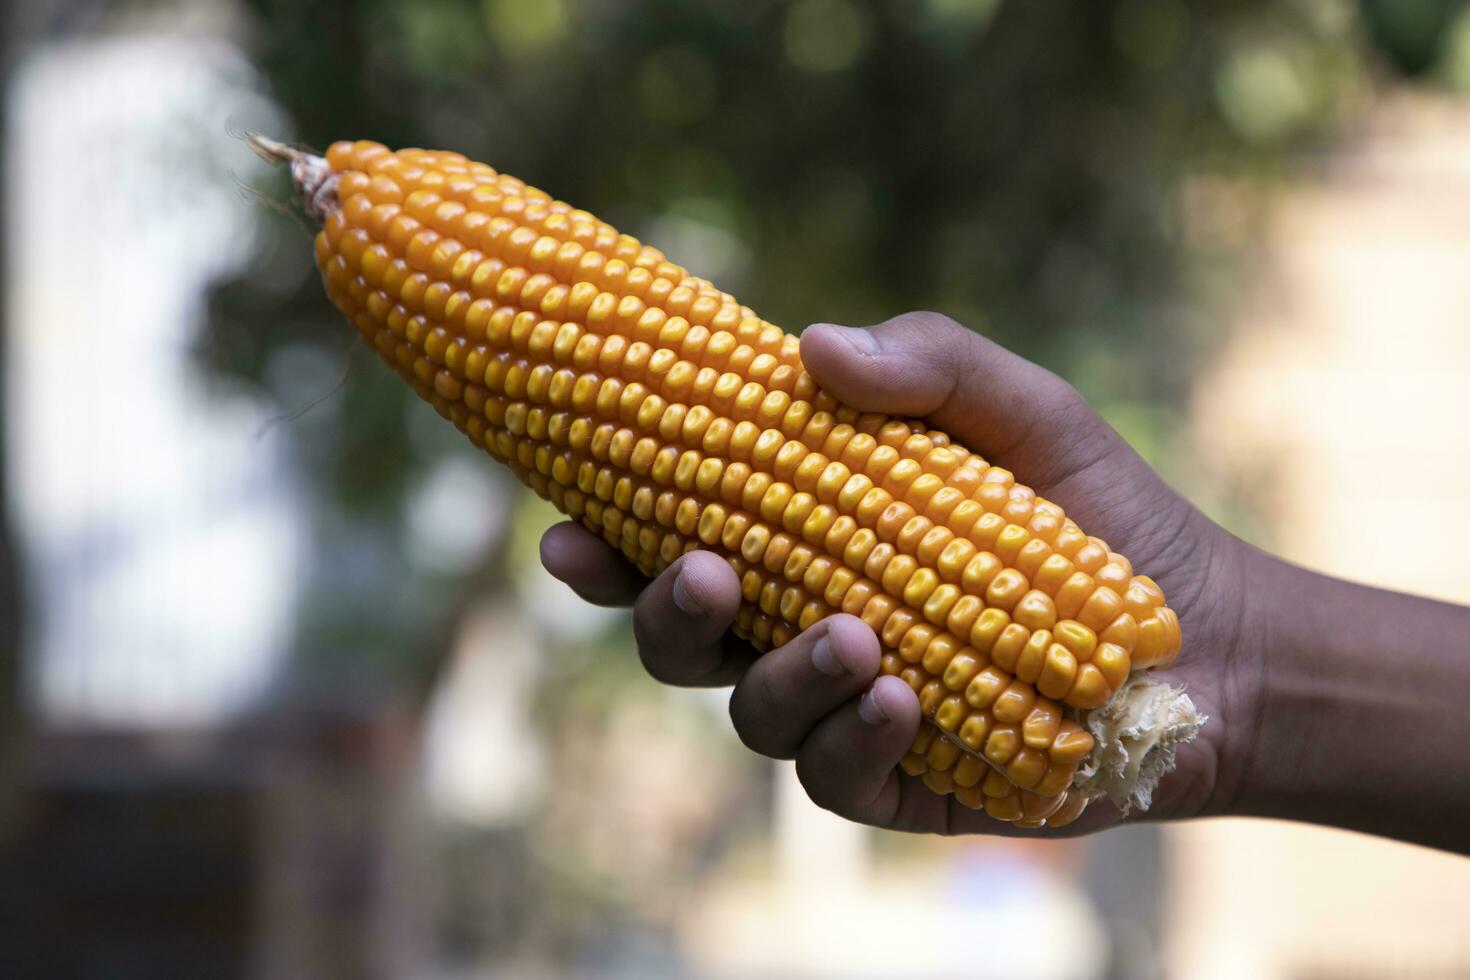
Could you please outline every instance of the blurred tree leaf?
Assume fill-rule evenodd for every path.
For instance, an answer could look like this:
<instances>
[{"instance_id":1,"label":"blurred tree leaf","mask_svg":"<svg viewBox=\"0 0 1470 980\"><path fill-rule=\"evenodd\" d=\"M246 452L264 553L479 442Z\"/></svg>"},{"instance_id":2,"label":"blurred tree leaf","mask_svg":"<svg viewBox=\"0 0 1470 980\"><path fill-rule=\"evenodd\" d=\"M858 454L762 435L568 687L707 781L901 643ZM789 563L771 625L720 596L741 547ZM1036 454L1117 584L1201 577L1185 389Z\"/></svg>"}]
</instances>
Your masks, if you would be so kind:
<instances>
[{"instance_id":1,"label":"blurred tree leaf","mask_svg":"<svg viewBox=\"0 0 1470 980\"><path fill-rule=\"evenodd\" d=\"M1426 73L1438 63L1443 53L1449 26L1465 6L1465 0L1359 0L1365 25L1376 44L1394 66L1405 75L1416 76Z\"/></svg>"}]
</instances>

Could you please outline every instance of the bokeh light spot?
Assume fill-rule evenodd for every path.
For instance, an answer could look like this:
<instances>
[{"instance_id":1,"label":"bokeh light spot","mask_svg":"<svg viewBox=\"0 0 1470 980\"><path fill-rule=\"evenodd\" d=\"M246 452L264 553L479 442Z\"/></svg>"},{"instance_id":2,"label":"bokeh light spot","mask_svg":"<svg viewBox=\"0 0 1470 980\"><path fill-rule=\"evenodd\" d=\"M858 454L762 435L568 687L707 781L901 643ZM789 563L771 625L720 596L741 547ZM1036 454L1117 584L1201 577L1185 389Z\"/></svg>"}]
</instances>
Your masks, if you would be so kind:
<instances>
[{"instance_id":1,"label":"bokeh light spot","mask_svg":"<svg viewBox=\"0 0 1470 980\"><path fill-rule=\"evenodd\" d=\"M1442 67L1443 72L1449 85L1460 91L1470 91L1470 8L1467 8L1456 21L1446 41Z\"/></svg>"},{"instance_id":2,"label":"bokeh light spot","mask_svg":"<svg viewBox=\"0 0 1470 980\"><path fill-rule=\"evenodd\" d=\"M859 7L845 0L802 0L791 8L785 21L784 40L787 57L791 63L802 70L816 74L835 73L851 67L862 57L870 41L871 29L867 14Z\"/></svg>"},{"instance_id":3,"label":"bokeh light spot","mask_svg":"<svg viewBox=\"0 0 1470 980\"><path fill-rule=\"evenodd\" d=\"M1308 94L1301 79L1288 57L1276 50L1256 49L1243 52L1228 60L1216 77L1216 97L1225 120L1240 137L1251 143L1268 143L1288 135L1307 115L1310 108Z\"/></svg>"},{"instance_id":4,"label":"bokeh light spot","mask_svg":"<svg viewBox=\"0 0 1470 980\"><path fill-rule=\"evenodd\" d=\"M560 40L566 33L569 21L567 0L485 0L485 16L489 32L506 46L515 49L533 49L543 47Z\"/></svg>"},{"instance_id":5,"label":"bokeh light spot","mask_svg":"<svg viewBox=\"0 0 1470 980\"><path fill-rule=\"evenodd\" d=\"M972 33L984 29L1000 9L1000 0L924 0L922 7L924 19L934 25L967 33Z\"/></svg>"}]
</instances>

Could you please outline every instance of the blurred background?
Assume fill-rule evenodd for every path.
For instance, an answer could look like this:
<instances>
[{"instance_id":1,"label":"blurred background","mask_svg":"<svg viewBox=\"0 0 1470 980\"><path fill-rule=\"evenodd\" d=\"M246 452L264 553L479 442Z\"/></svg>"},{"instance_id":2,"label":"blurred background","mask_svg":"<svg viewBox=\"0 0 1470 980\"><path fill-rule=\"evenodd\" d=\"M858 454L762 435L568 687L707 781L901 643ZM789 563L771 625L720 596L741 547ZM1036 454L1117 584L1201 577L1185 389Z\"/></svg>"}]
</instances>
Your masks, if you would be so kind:
<instances>
[{"instance_id":1,"label":"blurred background","mask_svg":"<svg viewBox=\"0 0 1470 980\"><path fill-rule=\"evenodd\" d=\"M663 690L639 671L625 615L584 606L540 571L535 542L554 517L359 348L321 293L304 225L279 206L289 188L235 138L247 128L322 148L338 137L457 149L531 181L647 239L781 324L873 322L909 308L940 309L1065 375L1173 482L1236 533L1304 564L1359 580L1470 602L1470 438L1470 13L1460 0L1284 0L1271 4L1130 0L1070 4L992 0L30 0L1 5L4 440L0 564L0 975L21 977L836 978L1441 978L1470 976L1470 862L1341 833L1246 821L1129 828L1066 844L905 838L852 828L810 806L788 769L750 756L728 731L723 693Z\"/></svg>"}]
</instances>

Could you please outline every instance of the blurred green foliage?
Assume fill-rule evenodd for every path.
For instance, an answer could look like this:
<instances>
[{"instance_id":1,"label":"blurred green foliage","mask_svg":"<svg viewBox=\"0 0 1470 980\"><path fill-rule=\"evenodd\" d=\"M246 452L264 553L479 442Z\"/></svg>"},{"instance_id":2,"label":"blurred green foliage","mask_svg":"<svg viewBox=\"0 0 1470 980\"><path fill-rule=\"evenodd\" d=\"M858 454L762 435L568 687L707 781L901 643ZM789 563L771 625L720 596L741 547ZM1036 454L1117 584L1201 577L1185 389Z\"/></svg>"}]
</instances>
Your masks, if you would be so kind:
<instances>
[{"instance_id":1,"label":"blurred green foliage","mask_svg":"<svg viewBox=\"0 0 1470 980\"><path fill-rule=\"evenodd\" d=\"M1463 66L1470 35L1452 0L1287 0L1271 4L1191 4L1183 0L1105 0L1072 4L991 0L643 0L253 0L252 50L304 142L321 147L340 137L452 148L516 174L637 234L719 282L777 323L872 322L911 308L941 309L1071 378L1167 468L1172 421L1214 339L1213 299L1194 274L1180 184L1197 173L1266 176L1287 172L1348 121L1391 70L1431 75L1449 47ZM433 661L442 624L468 589L487 587L500 566L494 556L456 572L416 567L405 537L407 502L427 472L471 448L359 348L341 391L287 425L318 538L314 588L301 599L302 658L416 669ZM307 234L265 212L257 267L216 292L203 349L213 369L249 380L289 412L331 387L351 338L309 272Z\"/></svg>"},{"instance_id":2,"label":"blurred green foliage","mask_svg":"<svg viewBox=\"0 0 1470 980\"><path fill-rule=\"evenodd\" d=\"M1464 0L1359 0L1367 31L1384 54L1400 71L1410 75L1419 75L1429 71L1442 61L1447 47L1455 39L1450 29L1466 7Z\"/></svg>"}]
</instances>

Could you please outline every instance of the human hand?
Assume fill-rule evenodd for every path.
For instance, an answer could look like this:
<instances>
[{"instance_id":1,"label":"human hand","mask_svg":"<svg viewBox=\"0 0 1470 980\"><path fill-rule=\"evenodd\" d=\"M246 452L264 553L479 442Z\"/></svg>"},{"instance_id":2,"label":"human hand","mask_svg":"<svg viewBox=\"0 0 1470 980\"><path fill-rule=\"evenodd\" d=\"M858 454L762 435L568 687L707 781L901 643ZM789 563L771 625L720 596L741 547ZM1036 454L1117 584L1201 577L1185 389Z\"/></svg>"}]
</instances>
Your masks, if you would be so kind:
<instances>
[{"instance_id":1,"label":"human hand","mask_svg":"<svg viewBox=\"0 0 1470 980\"><path fill-rule=\"evenodd\" d=\"M1227 740L1261 666L1242 642L1245 598L1240 572L1247 550L1175 492L1062 380L939 315L905 315L866 331L816 324L801 337L802 362L823 389L855 409L923 419L1059 504L1089 533L1103 538L1159 582L1182 621L1186 647L1167 676L1187 689L1211 722L1178 756L1178 769L1159 786L1149 817L1191 816L1219 809L1237 778ZM541 550L547 568L593 603L634 605L634 627L642 660L653 677L672 685L735 686L729 709L737 732L750 748L774 758L795 758L799 777L813 801L852 820L921 833L1005 832L1010 828L894 769L914 738L920 718L918 700L903 680L879 674L879 641L856 617L836 614L763 657L728 631L740 603L739 579L723 560L704 551L685 555L651 584L596 537L572 522L550 529ZM1063 833L1095 829L1120 819L1114 807L1095 805Z\"/></svg>"}]
</instances>

